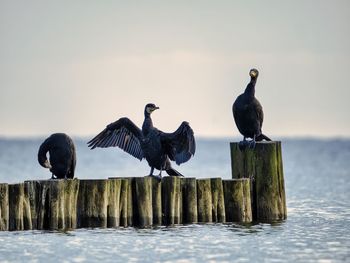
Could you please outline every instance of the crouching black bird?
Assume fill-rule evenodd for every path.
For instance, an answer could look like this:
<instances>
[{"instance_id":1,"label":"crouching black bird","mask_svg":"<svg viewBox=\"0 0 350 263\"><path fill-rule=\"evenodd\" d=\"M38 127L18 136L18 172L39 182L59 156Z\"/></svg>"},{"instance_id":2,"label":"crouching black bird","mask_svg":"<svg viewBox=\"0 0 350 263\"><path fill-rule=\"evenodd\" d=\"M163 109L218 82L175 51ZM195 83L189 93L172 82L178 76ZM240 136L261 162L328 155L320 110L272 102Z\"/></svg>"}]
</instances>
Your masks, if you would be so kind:
<instances>
[{"instance_id":1,"label":"crouching black bird","mask_svg":"<svg viewBox=\"0 0 350 263\"><path fill-rule=\"evenodd\" d=\"M39 164L45 168L49 168L52 174L52 179L56 178L60 179L67 178L74 178L74 174L76 163L76 152L74 144L71 138L67 135L63 133L55 133L48 137L41 145L38 152L38 160ZM47 160L46 152L49 152L50 160Z\"/></svg>"},{"instance_id":2,"label":"crouching black bird","mask_svg":"<svg viewBox=\"0 0 350 263\"><path fill-rule=\"evenodd\" d=\"M193 131L187 122L183 122L175 132L171 133L165 133L154 127L151 117L151 113L159 108L152 104L146 104L144 112L144 120L141 131L131 120L125 117L118 120L110 124L98 135L88 142L88 146L92 149L99 147L103 148L107 147L116 146L140 160L145 158L151 168L149 176L153 176L154 168L160 171L159 178L161 178L162 171L165 170L169 176L183 176L171 166L170 160L174 161L179 165L189 160L195 153L196 146Z\"/></svg>"},{"instance_id":3,"label":"crouching black bird","mask_svg":"<svg viewBox=\"0 0 350 263\"><path fill-rule=\"evenodd\" d=\"M243 141L239 143L240 149L245 148L248 144L250 148L255 148L255 142L263 140L271 141L271 139L266 136L262 133L263 115L263 109L260 103L255 97L255 86L259 73L257 69L251 69L249 74L251 78L251 80L247 86L243 94L239 95L232 106L232 110L235 122L237 127L239 131L243 136ZM248 142L247 143L246 138L252 138L252 141Z\"/></svg>"}]
</instances>

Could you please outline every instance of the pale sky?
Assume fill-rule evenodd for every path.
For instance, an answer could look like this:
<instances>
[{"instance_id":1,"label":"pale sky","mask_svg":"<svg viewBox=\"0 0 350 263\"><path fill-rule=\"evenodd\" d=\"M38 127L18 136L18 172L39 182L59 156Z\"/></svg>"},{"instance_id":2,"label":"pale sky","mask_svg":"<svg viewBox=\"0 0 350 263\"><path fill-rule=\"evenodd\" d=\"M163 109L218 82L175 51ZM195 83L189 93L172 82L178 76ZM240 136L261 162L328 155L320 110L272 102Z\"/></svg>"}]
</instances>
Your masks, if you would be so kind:
<instances>
[{"instance_id":1,"label":"pale sky","mask_svg":"<svg viewBox=\"0 0 350 263\"><path fill-rule=\"evenodd\" d=\"M268 136L319 136L323 137L350 136L350 88L348 81L350 66L350 1L331 0L327 1L244 1L54 1L0 0L0 136L39 136L59 132L80 136L95 135L109 123L125 115L142 127L144 105L150 101L161 108L152 115L155 126L164 131L170 132L175 130L183 120L189 121L197 136L240 136L233 120L231 106L236 97L243 92L249 80L248 70L255 66L260 72L256 88L256 96L263 106L265 115L263 130Z\"/></svg>"}]
</instances>

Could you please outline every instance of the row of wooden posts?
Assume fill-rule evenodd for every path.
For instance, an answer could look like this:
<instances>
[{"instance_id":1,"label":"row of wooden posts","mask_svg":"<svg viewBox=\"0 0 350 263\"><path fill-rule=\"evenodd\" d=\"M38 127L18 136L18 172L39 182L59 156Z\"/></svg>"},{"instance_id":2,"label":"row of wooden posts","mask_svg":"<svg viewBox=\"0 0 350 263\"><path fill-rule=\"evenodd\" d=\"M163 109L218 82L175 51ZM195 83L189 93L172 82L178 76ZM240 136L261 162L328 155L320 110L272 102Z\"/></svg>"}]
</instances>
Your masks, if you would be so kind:
<instances>
[{"instance_id":1,"label":"row of wooden posts","mask_svg":"<svg viewBox=\"0 0 350 263\"><path fill-rule=\"evenodd\" d=\"M105 228L122 226L151 227L151 226L217 222L222 223L230 222L247 223L254 221L261 221L268 222L286 219L286 209L281 150L280 142L273 143L258 143L254 150L248 149L241 151L236 143L231 143L232 179L226 181L219 178L200 179L175 177L165 177L160 181L153 177L113 178L102 180L54 180L32 181L16 184L0 184L0 230L10 231L39 229L48 230L54 230L97 227Z\"/></svg>"}]
</instances>

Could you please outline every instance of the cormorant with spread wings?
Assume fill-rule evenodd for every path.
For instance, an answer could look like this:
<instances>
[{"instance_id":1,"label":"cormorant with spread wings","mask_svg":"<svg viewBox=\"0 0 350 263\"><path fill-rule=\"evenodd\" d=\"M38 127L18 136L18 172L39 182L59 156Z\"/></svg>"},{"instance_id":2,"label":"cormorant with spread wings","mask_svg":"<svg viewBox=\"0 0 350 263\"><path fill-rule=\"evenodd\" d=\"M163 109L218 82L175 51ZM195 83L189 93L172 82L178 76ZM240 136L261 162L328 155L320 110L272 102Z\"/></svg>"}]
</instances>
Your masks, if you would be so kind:
<instances>
[{"instance_id":1,"label":"cormorant with spread wings","mask_svg":"<svg viewBox=\"0 0 350 263\"><path fill-rule=\"evenodd\" d=\"M151 168L150 176L153 176L154 169L160 170L159 178L164 169L170 176L183 176L171 166L170 160L174 161L179 165L189 160L195 153L196 145L193 131L188 122L183 122L175 132L171 133L166 133L161 131L154 127L151 117L151 113L160 107L150 103L145 106L144 114L145 118L143 123L142 130L135 125L131 120L125 117L118 120L110 124L100 133L87 143L91 149L98 147L102 148L111 147L118 147L141 161L144 157Z\"/></svg>"}]
</instances>

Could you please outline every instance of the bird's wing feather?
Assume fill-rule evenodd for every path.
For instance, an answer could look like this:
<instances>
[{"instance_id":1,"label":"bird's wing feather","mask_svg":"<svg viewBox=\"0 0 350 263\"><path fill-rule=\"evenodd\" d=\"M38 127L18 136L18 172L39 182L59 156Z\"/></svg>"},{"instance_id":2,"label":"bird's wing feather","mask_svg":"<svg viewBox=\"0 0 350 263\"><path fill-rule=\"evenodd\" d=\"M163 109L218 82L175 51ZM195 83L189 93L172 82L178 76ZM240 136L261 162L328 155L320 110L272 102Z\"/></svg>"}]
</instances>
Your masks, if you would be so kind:
<instances>
[{"instance_id":1,"label":"bird's wing feather","mask_svg":"<svg viewBox=\"0 0 350 263\"><path fill-rule=\"evenodd\" d=\"M237 125L238 115L238 114L236 106L236 102L235 102L232 107L232 111L234 119Z\"/></svg>"},{"instance_id":2,"label":"bird's wing feather","mask_svg":"<svg viewBox=\"0 0 350 263\"><path fill-rule=\"evenodd\" d=\"M187 161L195 154L196 147L194 135L192 128L189 126L188 122L183 122L176 131L172 133L167 133L161 132L160 137L161 135L161 141L169 158L177 163L178 165Z\"/></svg>"},{"instance_id":3,"label":"bird's wing feather","mask_svg":"<svg viewBox=\"0 0 350 263\"><path fill-rule=\"evenodd\" d=\"M259 122L260 128L262 127L264 116L263 110L262 106L258 100L256 100L255 103L255 107L254 107L256 112L257 118Z\"/></svg>"},{"instance_id":4,"label":"bird's wing feather","mask_svg":"<svg viewBox=\"0 0 350 263\"><path fill-rule=\"evenodd\" d=\"M144 157L143 152L141 148L141 141L143 137L142 132L130 119L124 117L110 124L101 132L91 140L88 142L88 146L92 149L98 147L102 148L111 147L118 147L141 161Z\"/></svg>"}]
</instances>

